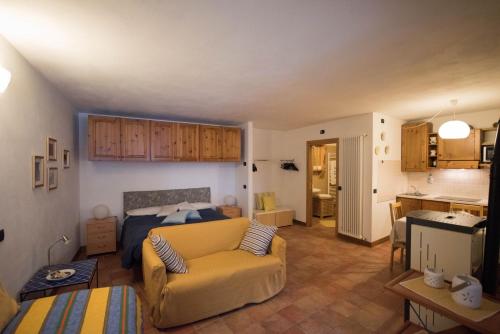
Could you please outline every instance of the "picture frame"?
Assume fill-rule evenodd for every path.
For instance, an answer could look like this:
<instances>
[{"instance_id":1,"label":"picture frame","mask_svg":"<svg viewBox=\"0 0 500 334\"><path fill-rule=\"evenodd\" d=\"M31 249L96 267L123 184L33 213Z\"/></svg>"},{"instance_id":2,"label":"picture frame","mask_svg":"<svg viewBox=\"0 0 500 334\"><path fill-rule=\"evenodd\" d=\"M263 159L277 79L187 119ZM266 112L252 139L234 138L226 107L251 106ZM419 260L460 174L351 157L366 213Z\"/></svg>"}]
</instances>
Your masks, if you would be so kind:
<instances>
[{"instance_id":1,"label":"picture frame","mask_svg":"<svg viewBox=\"0 0 500 334\"><path fill-rule=\"evenodd\" d=\"M50 161L57 161L57 141L56 139L51 137L47 137L47 144L46 151L47 160Z\"/></svg>"},{"instance_id":2,"label":"picture frame","mask_svg":"<svg viewBox=\"0 0 500 334\"><path fill-rule=\"evenodd\" d=\"M58 167L50 167L48 168L47 177L47 184L49 192L51 190L52 190L56 189L58 186Z\"/></svg>"},{"instance_id":3,"label":"picture frame","mask_svg":"<svg viewBox=\"0 0 500 334\"><path fill-rule=\"evenodd\" d=\"M66 169L70 168L70 151L66 149L64 150L63 151L62 160L63 164L63 168Z\"/></svg>"},{"instance_id":4,"label":"picture frame","mask_svg":"<svg viewBox=\"0 0 500 334\"><path fill-rule=\"evenodd\" d=\"M45 178L45 160L44 156L38 155L33 155L32 158L32 187L33 189L44 186Z\"/></svg>"}]
</instances>

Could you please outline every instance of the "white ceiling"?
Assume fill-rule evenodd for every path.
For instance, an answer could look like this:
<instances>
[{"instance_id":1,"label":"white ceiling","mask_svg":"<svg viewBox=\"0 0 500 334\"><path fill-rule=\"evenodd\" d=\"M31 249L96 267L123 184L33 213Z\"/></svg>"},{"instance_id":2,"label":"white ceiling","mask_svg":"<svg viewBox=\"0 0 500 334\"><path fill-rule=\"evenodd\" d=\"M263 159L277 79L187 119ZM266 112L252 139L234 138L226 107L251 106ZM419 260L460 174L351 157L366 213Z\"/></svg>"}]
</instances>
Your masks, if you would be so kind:
<instances>
[{"instance_id":1,"label":"white ceiling","mask_svg":"<svg viewBox=\"0 0 500 334\"><path fill-rule=\"evenodd\" d=\"M106 110L175 118L235 122L253 120L257 127L279 129L293 128L346 116L371 112L382 112L405 119L424 117L449 106L448 100L455 98L460 99L459 112L500 108L500 1L424 0L407 1L343 0L210 0L191 1L129 0L37 0L0 0L0 32L37 68L80 108Z\"/></svg>"}]
</instances>

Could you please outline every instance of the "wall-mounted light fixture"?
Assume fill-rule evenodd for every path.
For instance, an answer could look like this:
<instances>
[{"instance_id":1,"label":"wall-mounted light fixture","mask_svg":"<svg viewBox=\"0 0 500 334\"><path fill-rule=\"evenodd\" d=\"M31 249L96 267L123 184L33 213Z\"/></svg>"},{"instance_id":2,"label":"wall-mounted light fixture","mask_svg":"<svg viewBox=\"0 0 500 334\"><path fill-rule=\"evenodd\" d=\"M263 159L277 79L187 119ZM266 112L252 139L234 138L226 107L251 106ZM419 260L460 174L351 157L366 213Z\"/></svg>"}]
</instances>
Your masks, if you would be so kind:
<instances>
[{"instance_id":1,"label":"wall-mounted light fixture","mask_svg":"<svg viewBox=\"0 0 500 334\"><path fill-rule=\"evenodd\" d=\"M11 79L11 72L6 69L0 66L0 93L4 93L8 86L9 86Z\"/></svg>"}]
</instances>

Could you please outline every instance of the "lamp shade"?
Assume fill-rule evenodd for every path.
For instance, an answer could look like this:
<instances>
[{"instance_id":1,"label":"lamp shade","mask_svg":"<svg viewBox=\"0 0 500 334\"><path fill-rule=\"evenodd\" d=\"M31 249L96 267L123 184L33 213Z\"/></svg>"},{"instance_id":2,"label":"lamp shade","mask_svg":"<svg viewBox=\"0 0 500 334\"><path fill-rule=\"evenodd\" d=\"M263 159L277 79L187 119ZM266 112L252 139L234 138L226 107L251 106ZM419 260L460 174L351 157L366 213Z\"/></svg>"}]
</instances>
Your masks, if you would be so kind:
<instances>
[{"instance_id":1,"label":"lamp shade","mask_svg":"<svg viewBox=\"0 0 500 334\"><path fill-rule=\"evenodd\" d=\"M95 218L98 219L102 219L106 218L110 216L110 211L109 207L103 204L99 204L93 208L93 213Z\"/></svg>"},{"instance_id":2,"label":"lamp shade","mask_svg":"<svg viewBox=\"0 0 500 334\"><path fill-rule=\"evenodd\" d=\"M6 69L2 67L0 67L0 93L4 93L8 86L11 80L11 72Z\"/></svg>"},{"instance_id":3,"label":"lamp shade","mask_svg":"<svg viewBox=\"0 0 500 334\"><path fill-rule=\"evenodd\" d=\"M441 125L438 131L439 136L444 139L463 139L468 137L470 133L470 126L466 123L462 121L458 120L453 120L445 122Z\"/></svg>"}]
</instances>

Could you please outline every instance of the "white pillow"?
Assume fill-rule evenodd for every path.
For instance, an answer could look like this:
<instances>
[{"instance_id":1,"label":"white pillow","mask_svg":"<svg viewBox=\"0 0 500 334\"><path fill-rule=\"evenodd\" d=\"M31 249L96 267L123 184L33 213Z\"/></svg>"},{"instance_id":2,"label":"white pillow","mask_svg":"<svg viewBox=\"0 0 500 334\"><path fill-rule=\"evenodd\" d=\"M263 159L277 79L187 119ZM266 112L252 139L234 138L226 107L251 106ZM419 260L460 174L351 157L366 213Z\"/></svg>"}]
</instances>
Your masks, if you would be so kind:
<instances>
[{"instance_id":1,"label":"white pillow","mask_svg":"<svg viewBox=\"0 0 500 334\"><path fill-rule=\"evenodd\" d=\"M177 209L180 210L197 210L193 204L187 202L183 202L178 204L177 205Z\"/></svg>"},{"instance_id":2,"label":"white pillow","mask_svg":"<svg viewBox=\"0 0 500 334\"><path fill-rule=\"evenodd\" d=\"M177 203L173 205L166 205L160 208L162 209L157 213L157 217L164 217L169 215L173 213L178 211Z\"/></svg>"},{"instance_id":3,"label":"white pillow","mask_svg":"<svg viewBox=\"0 0 500 334\"><path fill-rule=\"evenodd\" d=\"M125 213L129 216L136 216L151 215L155 215L159 213L162 207L160 206L156 206L152 207L142 208L139 209L129 210Z\"/></svg>"},{"instance_id":4,"label":"white pillow","mask_svg":"<svg viewBox=\"0 0 500 334\"><path fill-rule=\"evenodd\" d=\"M195 210L210 209L216 210L216 206L211 203L205 202L194 202L196 203L191 203L192 206L195 207Z\"/></svg>"}]
</instances>

